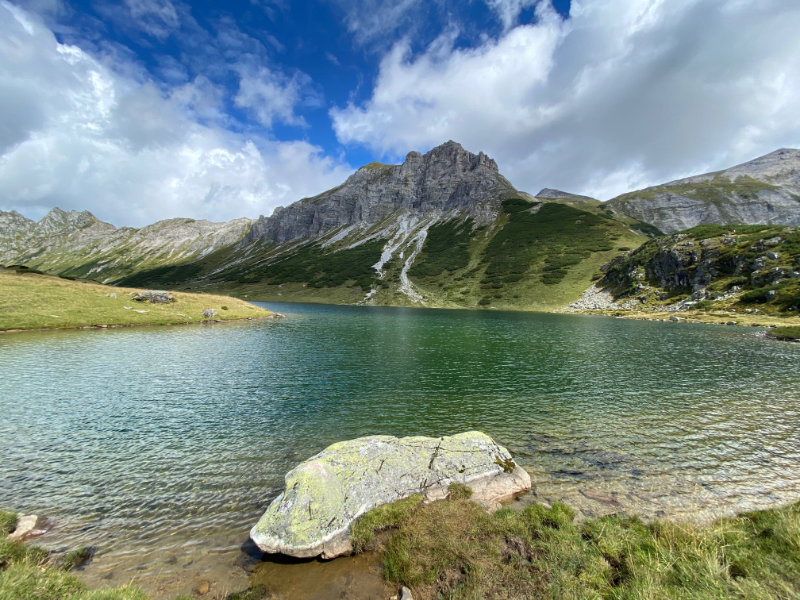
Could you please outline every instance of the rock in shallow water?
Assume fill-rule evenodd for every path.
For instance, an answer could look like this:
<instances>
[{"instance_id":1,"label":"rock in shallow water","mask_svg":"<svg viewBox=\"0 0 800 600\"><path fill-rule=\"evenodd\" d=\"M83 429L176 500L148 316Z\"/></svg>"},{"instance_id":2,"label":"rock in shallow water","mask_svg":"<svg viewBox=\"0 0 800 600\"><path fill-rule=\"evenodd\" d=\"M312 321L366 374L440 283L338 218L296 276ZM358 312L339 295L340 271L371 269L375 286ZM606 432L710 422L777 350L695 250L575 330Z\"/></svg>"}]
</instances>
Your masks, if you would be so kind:
<instances>
[{"instance_id":1,"label":"rock in shallow water","mask_svg":"<svg viewBox=\"0 0 800 600\"><path fill-rule=\"evenodd\" d=\"M336 443L289 471L285 477L286 488L272 503L250 533L252 540L265 552L286 554L291 556L331 558L352 552L349 527L357 517L375 507L420 493L429 501L446 498L450 483L467 484L473 489L473 499L493 509L499 501L510 499L531 487L530 477L522 468L515 465L508 451L482 432L467 432L447 438L374 436Z\"/></svg>"}]
</instances>

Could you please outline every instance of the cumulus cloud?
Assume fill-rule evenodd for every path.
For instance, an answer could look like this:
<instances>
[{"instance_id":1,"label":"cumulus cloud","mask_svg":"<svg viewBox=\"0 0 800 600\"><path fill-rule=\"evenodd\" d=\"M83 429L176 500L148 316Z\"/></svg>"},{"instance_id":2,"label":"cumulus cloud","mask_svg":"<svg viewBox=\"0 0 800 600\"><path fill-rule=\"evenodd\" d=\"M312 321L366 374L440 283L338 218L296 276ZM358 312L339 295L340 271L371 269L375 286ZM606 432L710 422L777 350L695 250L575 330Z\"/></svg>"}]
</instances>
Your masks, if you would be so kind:
<instances>
[{"instance_id":1,"label":"cumulus cloud","mask_svg":"<svg viewBox=\"0 0 800 600\"><path fill-rule=\"evenodd\" d=\"M181 216L219 220L270 213L272 208L321 191L341 182L352 170L345 164L324 156L320 148L303 141L279 141L243 135L222 126L227 118L221 108L221 90L202 76L166 92L153 83L123 76L77 46L60 43L38 18L12 4L0 3L0 98L4 99L0 119L0 210L15 209L34 219L56 205L64 209L89 209L99 217L118 225L143 225L162 218ZM271 118L292 118L289 104L279 104ZM262 94L263 102L275 99Z\"/></svg>"},{"instance_id":2,"label":"cumulus cloud","mask_svg":"<svg viewBox=\"0 0 800 600\"><path fill-rule=\"evenodd\" d=\"M537 4L535 24L514 26L497 38L467 49L436 42L422 53L414 56L405 42L399 42L384 56L372 95L366 102L333 109L331 114L338 139L346 144L362 144L389 156L399 157L410 149L426 149L452 137L474 151L483 150L498 159L501 169L517 187L534 192L545 185L606 198L634 188L739 162L787 145L800 146L800 36L800 4L783 0L767 0L758 3L729 0L609 0L601 2L573 0L569 20L561 19L546 1ZM496 4L505 24L515 21L524 1Z\"/></svg>"}]
</instances>

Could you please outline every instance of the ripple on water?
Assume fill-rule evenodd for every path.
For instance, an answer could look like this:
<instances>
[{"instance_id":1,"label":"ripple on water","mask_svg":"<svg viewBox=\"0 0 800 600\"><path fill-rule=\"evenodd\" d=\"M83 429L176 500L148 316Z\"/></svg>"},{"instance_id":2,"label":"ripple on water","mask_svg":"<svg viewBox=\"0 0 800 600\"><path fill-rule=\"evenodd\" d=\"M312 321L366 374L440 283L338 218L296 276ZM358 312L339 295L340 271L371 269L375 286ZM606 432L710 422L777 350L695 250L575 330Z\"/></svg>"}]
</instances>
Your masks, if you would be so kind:
<instances>
[{"instance_id":1,"label":"ripple on water","mask_svg":"<svg viewBox=\"0 0 800 600\"><path fill-rule=\"evenodd\" d=\"M32 333L0 336L0 452L0 501L12 508L55 516L59 528L44 539L52 547L92 544L100 549L83 575L94 583L140 583L158 597L192 591L200 579L208 578L214 591L244 587L250 565L241 550L249 528L281 488L285 471L334 441L375 433L438 435L479 428L504 443L533 474L534 492L529 499L567 501L586 515L632 510L648 516L706 519L745 508L757 508L800 497L800 403L795 388L800 346L766 341L749 329L667 324L564 315L285 305L278 308L289 316L281 321L178 328Z\"/></svg>"}]
</instances>

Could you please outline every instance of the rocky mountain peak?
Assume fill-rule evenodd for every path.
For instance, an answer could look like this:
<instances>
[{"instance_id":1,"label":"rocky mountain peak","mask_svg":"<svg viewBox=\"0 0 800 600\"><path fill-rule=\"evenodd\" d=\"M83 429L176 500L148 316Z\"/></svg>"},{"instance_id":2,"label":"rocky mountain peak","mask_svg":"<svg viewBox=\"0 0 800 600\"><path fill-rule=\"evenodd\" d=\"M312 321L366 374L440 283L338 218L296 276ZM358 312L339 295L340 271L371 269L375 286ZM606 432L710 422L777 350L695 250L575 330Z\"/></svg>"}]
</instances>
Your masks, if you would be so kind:
<instances>
[{"instance_id":1,"label":"rocky mountain peak","mask_svg":"<svg viewBox=\"0 0 800 600\"><path fill-rule=\"evenodd\" d=\"M448 141L424 154L409 152L401 166L373 162L360 168L340 186L312 198L304 199L285 208L277 208L270 217L261 217L252 227L245 241L266 240L281 243L303 238L312 238L339 227L360 224L374 224L398 211L405 211L410 217L463 211L481 223L492 220L502 198L518 193L499 172L495 161L483 153L473 154L454 141Z\"/></svg>"},{"instance_id":2,"label":"rocky mountain peak","mask_svg":"<svg viewBox=\"0 0 800 600\"><path fill-rule=\"evenodd\" d=\"M68 212L56 207L48 212L36 225L37 230L49 235L69 232L76 229L82 229L100 222L93 214L86 210L80 211L73 210Z\"/></svg>"}]
</instances>

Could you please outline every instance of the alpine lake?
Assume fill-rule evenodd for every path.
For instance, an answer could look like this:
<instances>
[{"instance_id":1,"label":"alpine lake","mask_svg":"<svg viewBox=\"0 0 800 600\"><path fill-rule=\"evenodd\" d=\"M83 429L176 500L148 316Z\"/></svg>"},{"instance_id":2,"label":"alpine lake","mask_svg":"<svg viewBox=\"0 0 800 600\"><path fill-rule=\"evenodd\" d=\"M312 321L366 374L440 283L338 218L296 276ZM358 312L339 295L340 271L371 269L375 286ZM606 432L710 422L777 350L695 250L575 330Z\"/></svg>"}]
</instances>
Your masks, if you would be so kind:
<instances>
[{"instance_id":1,"label":"alpine lake","mask_svg":"<svg viewBox=\"0 0 800 600\"><path fill-rule=\"evenodd\" d=\"M247 533L282 487L284 473L335 441L375 434L438 436L481 429L507 448L532 477L534 490L516 503L564 501L584 517L619 512L702 523L745 510L770 507L800 498L800 345L768 340L761 329L627 320L604 317L509 312L283 304L264 305L285 315L283 319L190 326L20 333L0 335L0 507L50 517L53 528L36 542L55 551L82 546L97 548L92 561L76 573L92 586L137 584L154 598L173 598L181 593L213 598L245 588L253 577L279 597L332 597L336 578L366 593L378 576L373 557L330 561L261 560Z\"/></svg>"}]
</instances>

